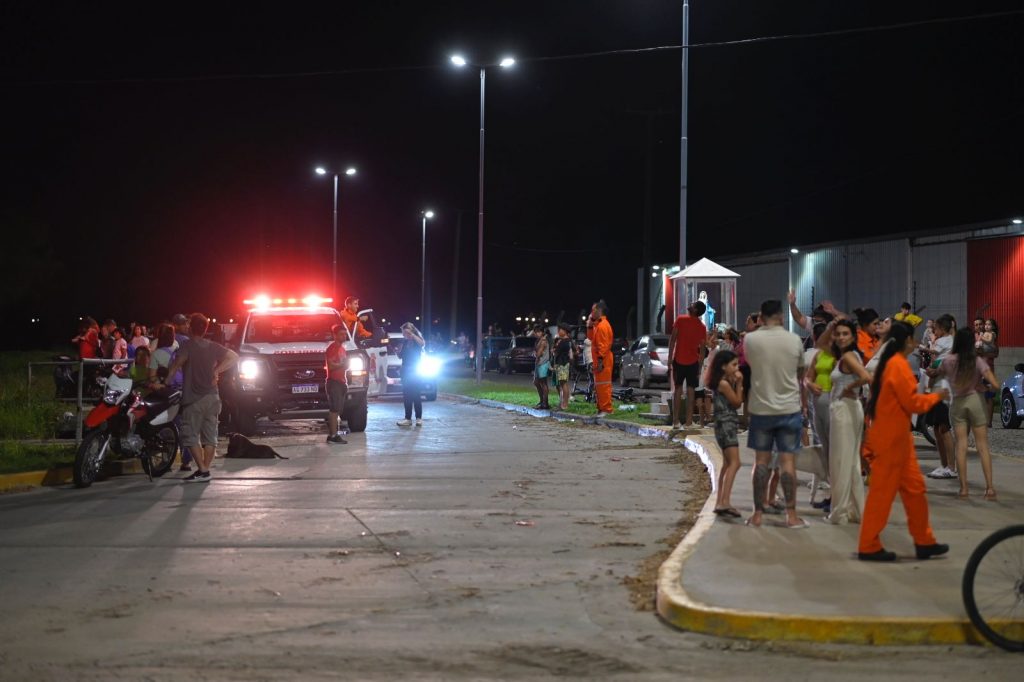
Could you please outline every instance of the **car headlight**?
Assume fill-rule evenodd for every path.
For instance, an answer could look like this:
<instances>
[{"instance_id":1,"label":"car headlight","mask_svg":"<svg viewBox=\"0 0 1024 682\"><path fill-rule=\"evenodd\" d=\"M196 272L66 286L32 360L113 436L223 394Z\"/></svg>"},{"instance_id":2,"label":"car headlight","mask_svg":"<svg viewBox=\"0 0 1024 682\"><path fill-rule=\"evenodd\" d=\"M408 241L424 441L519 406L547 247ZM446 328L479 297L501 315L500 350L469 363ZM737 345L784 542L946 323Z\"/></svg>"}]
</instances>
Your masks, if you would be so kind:
<instances>
[{"instance_id":1,"label":"car headlight","mask_svg":"<svg viewBox=\"0 0 1024 682\"><path fill-rule=\"evenodd\" d=\"M422 377L427 378L434 378L440 373L441 367L441 361L434 357L426 356L421 359L416 372Z\"/></svg>"},{"instance_id":2,"label":"car headlight","mask_svg":"<svg viewBox=\"0 0 1024 682\"><path fill-rule=\"evenodd\" d=\"M239 364L239 378L243 380L251 381L256 379L260 373L260 364L257 360L249 359L244 359Z\"/></svg>"},{"instance_id":3,"label":"car headlight","mask_svg":"<svg viewBox=\"0 0 1024 682\"><path fill-rule=\"evenodd\" d=\"M358 356L353 357L349 358L348 365L348 370L355 372L360 372L365 370L365 363L362 357Z\"/></svg>"}]
</instances>

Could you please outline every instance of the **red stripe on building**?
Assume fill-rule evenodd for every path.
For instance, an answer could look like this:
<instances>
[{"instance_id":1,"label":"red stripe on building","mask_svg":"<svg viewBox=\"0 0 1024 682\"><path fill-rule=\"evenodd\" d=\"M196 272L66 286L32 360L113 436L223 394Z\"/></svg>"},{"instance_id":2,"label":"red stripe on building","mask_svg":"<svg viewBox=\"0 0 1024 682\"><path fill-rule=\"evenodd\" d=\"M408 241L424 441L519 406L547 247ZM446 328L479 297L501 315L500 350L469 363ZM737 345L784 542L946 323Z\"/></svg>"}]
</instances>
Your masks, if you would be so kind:
<instances>
[{"instance_id":1,"label":"red stripe on building","mask_svg":"<svg viewBox=\"0 0 1024 682\"><path fill-rule=\"evenodd\" d=\"M972 318L978 315L996 320L999 326L999 346L1016 347L1024 346L1024 236L970 241L967 245L968 299L968 310ZM973 320L958 320L958 325L969 326Z\"/></svg>"}]
</instances>

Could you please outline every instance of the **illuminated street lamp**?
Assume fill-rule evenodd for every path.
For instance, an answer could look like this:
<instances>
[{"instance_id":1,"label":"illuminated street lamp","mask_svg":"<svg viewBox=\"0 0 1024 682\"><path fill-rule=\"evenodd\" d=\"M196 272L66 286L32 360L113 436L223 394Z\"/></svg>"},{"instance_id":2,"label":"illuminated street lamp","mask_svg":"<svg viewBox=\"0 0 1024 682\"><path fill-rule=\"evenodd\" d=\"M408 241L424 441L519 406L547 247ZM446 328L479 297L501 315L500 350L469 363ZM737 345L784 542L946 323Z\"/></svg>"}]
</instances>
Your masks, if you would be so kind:
<instances>
[{"instance_id":1,"label":"illuminated street lamp","mask_svg":"<svg viewBox=\"0 0 1024 682\"><path fill-rule=\"evenodd\" d=\"M339 172L333 172L333 237L332 260L332 275L331 286L332 298L336 301L338 300L337 283L337 254L338 232L338 213L339 191ZM318 165L315 169L316 174L322 176L329 174L329 171L324 167ZM347 176L354 176L358 171L353 167L349 167L343 172Z\"/></svg>"},{"instance_id":2,"label":"illuminated street lamp","mask_svg":"<svg viewBox=\"0 0 1024 682\"><path fill-rule=\"evenodd\" d=\"M426 339L429 339L430 335L429 329L430 325L429 320L426 314L426 302L425 273L426 263L425 259L426 247L426 223L428 219L432 219L435 215L432 210L427 209L421 212L422 222L422 240L421 263L421 312L420 319L425 320L425 327Z\"/></svg>"},{"instance_id":3,"label":"illuminated street lamp","mask_svg":"<svg viewBox=\"0 0 1024 682\"><path fill-rule=\"evenodd\" d=\"M483 253L484 205L484 192L485 106L485 95L486 69L495 64L472 64L475 68L479 68L480 80L480 109L479 113L480 123L479 146L478 185L478 256L477 291L476 370L476 379L478 385L482 382L483 363L479 360L483 357ZM450 58L451 63L458 68L462 68L470 64L465 57L455 53ZM511 56L507 56L498 61L497 66L507 69L515 65L515 60Z\"/></svg>"}]
</instances>

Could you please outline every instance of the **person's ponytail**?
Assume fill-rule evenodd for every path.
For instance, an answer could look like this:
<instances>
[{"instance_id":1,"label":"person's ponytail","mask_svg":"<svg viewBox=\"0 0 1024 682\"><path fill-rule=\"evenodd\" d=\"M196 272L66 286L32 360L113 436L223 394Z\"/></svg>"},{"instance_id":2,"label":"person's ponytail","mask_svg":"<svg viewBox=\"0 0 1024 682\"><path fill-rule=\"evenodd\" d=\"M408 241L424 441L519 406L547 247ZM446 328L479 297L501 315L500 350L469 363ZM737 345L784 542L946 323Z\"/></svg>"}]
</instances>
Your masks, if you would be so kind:
<instances>
[{"instance_id":1,"label":"person's ponytail","mask_svg":"<svg viewBox=\"0 0 1024 682\"><path fill-rule=\"evenodd\" d=\"M906 345L907 339L913 337L914 330L912 326L902 321L894 321L891 326L887 342L884 347L871 384L871 396L866 406L865 411L870 418L874 418L876 405L881 391L884 372L890 358L896 354L902 352Z\"/></svg>"}]
</instances>

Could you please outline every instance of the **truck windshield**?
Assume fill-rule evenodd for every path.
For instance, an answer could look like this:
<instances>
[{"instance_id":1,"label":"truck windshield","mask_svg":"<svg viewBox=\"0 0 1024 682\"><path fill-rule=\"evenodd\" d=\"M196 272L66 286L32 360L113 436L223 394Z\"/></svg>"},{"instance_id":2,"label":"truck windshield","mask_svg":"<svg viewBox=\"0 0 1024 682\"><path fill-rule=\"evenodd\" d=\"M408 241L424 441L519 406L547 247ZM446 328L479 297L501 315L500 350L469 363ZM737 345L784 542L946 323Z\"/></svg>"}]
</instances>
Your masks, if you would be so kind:
<instances>
[{"instance_id":1,"label":"truck windshield","mask_svg":"<svg viewBox=\"0 0 1024 682\"><path fill-rule=\"evenodd\" d=\"M332 340L330 327L340 322L340 316L327 314L311 314L309 315L274 315L256 316L251 319L243 342L254 343L324 342L328 343Z\"/></svg>"}]
</instances>

